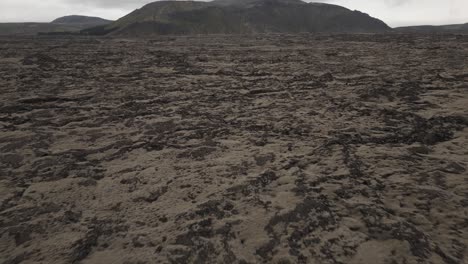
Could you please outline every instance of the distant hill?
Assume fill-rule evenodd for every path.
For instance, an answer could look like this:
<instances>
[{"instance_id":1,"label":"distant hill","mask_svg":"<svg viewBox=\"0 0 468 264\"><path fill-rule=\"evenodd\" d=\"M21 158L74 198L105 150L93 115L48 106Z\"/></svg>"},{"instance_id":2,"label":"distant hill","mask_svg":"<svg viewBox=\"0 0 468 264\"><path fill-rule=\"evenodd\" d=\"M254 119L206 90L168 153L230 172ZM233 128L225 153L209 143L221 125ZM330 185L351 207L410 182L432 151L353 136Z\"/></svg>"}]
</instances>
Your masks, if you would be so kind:
<instances>
[{"instance_id":1,"label":"distant hill","mask_svg":"<svg viewBox=\"0 0 468 264\"><path fill-rule=\"evenodd\" d=\"M96 17L92 17L82 16L72 15L74 16L67 16L56 19L49 23L37 23L33 22L25 23L0 23L0 35L35 35L39 33L61 33L66 32L73 33L78 33L82 30L87 28L92 27L108 24L112 22L111 21Z\"/></svg>"},{"instance_id":2,"label":"distant hill","mask_svg":"<svg viewBox=\"0 0 468 264\"><path fill-rule=\"evenodd\" d=\"M271 32L284 33L317 32L346 32L350 33L383 32L391 30L385 23L364 13L350 10L340 6L318 3L308 3L297 0L218 0L211 2L185 1L162 1L151 3L108 25L95 27L83 31L83 34L140 36L172 34L224 34L267 33Z\"/></svg>"},{"instance_id":3,"label":"distant hill","mask_svg":"<svg viewBox=\"0 0 468 264\"><path fill-rule=\"evenodd\" d=\"M36 23L30 22L32 23L0 23L0 35L35 35L41 32L59 32L78 31L82 29L81 27L76 27L72 26L62 25L47 23Z\"/></svg>"},{"instance_id":4,"label":"distant hill","mask_svg":"<svg viewBox=\"0 0 468 264\"><path fill-rule=\"evenodd\" d=\"M468 34L468 23L464 24L455 24L451 25L435 26L425 25L427 26L417 26L403 27L395 28L394 30L398 32L411 33L455 33Z\"/></svg>"},{"instance_id":5,"label":"distant hill","mask_svg":"<svg viewBox=\"0 0 468 264\"><path fill-rule=\"evenodd\" d=\"M108 20L97 17L93 17L76 15L69 15L71 16L66 16L58 18L52 21L51 23L56 24L78 25L89 25L93 26L109 24L109 23L114 22L109 20Z\"/></svg>"}]
</instances>

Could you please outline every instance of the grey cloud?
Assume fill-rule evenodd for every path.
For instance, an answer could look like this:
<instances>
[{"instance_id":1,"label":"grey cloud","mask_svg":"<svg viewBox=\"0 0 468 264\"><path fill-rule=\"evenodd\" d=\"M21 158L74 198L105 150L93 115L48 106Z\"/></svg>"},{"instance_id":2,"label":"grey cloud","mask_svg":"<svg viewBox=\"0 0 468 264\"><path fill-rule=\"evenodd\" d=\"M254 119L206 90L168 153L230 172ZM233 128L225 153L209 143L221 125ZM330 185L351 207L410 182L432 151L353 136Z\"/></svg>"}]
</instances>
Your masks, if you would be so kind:
<instances>
[{"instance_id":1,"label":"grey cloud","mask_svg":"<svg viewBox=\"0 0 468 264\"><path fill-rule=\"evenodd\" d=\"M393 7L396 6L398 6L406 4L412 1L410 0L384 0L385 4L386 4Z\"/></svg>"},{"instance_id":2,"label":"grey cloud","mask_svg":"<svg viewBox=\"0 0 468 264\"><path fill-rule=\"evenodd\" d=\"M414 0L381 0L377 1L373 0L376 2L382 2L389 6L393 7L400 6L411 2ZM341 2L343 1L335 0L318 0L315 2L330 3L336 3ZM314 2L314 0L304 0L310 2ZM353 1L349 1L347 2L351 2Z\"/></svg>"}]
</instances>

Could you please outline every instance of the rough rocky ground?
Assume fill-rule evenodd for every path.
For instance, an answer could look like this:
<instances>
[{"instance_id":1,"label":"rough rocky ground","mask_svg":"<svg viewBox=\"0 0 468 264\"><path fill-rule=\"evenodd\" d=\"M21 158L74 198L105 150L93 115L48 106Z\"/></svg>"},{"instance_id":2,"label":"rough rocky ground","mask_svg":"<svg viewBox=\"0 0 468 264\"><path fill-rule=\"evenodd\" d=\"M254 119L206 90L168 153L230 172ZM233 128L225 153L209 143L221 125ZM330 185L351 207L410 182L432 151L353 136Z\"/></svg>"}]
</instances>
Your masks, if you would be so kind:
<instances>
[{"instance_id":1,"label":"rough rocky ground","mask_svg":"<svg viewBox=\"0 0 468 264\"><path fill-rule=\"evenodd\" d=\"M144 40L68 38L0 38L0 263L383 263L467 263L468 223L468 36L350 35L261 35L256 37L223 36L195 37L166 37Z\"/></svg>"}]
</instances>

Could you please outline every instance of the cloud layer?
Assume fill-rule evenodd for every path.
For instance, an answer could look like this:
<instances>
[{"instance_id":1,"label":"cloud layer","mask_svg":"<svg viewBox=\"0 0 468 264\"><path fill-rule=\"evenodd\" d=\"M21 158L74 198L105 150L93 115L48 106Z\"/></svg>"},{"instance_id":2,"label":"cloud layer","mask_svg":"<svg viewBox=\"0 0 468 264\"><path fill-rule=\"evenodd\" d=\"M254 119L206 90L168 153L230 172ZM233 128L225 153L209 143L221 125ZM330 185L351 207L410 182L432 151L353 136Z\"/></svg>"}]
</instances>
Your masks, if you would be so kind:
<instances>
[{"instance_id":1,"label":"cloud layer","mask_svg":"<svg viewBox=\"0 0 468 264\"><path fill-rule=\"evenodd\" d=\"M367 0L329 0L328 2L365 12L386 22L391 26L401 26L412 25L431 24L436 25L458 23L468 23L468 0L447 0L443 1L437 0L375 0L371 1Z\"/></svg>"}]
</instances>

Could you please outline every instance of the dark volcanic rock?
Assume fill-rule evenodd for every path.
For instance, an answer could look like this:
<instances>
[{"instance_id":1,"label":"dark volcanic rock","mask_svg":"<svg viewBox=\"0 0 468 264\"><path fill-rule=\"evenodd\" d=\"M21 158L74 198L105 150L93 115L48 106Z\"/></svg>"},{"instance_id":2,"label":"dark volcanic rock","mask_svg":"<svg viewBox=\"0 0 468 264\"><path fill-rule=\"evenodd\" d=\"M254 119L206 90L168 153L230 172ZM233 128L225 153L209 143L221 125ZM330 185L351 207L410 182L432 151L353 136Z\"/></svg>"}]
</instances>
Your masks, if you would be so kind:
<instances>
[{"instance_id":1,"label":"dark volcanic rock","mask_svg":"<svg viewBox=\"0 0 468 264\"><path fill-rule=\"evenodd\" d=\"M456 35L354 34L258 34L250 35L159 36L149 39L73 37L0 37L0 259L1 263L327 263L467 263L468 153L468 102L467 77L468 38ZM228 0L221 7L231 10L309 7L294 0L272 1L244 0L234 8Z\"/></svg>"}]
</instances>

